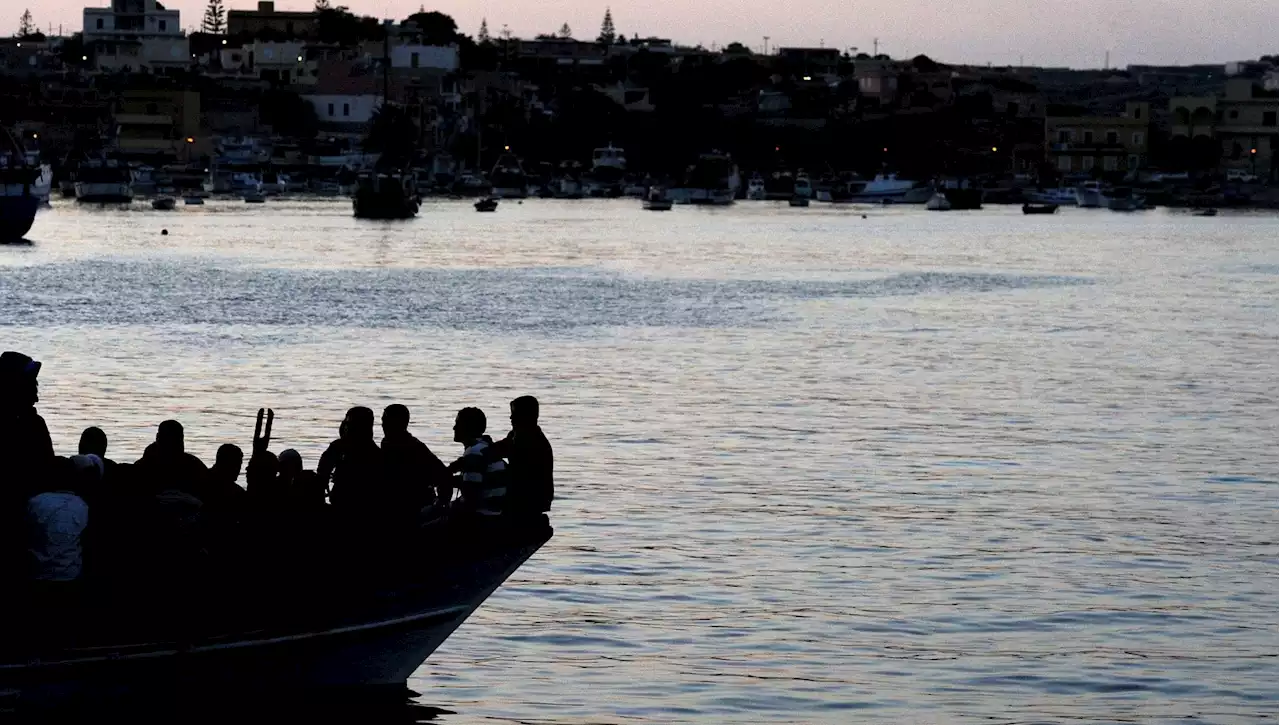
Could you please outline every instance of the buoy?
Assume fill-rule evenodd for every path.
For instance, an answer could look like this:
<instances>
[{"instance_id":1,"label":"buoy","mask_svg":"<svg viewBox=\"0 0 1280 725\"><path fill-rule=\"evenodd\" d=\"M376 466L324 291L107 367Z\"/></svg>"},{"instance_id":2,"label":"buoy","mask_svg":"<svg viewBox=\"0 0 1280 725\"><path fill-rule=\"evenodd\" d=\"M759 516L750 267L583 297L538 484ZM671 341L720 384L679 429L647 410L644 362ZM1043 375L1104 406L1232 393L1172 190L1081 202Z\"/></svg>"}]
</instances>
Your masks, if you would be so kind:
<instances>
[{"instance_id":1,"label":"buoy","mask_svg":"<svg viewBox=\"0 0 1280 725\"><path fill-rule=\"evenodd\" d=\"M168 230L166 229L162 229L161 231L161 235L168 235Z\"/></svg>"},{"instance_id":2,"label":"buoy","mask_svg":"<svg viewBox=\"0 0 1280 725\"><path fill-rule=\"evenodd\" d=\"M862 214L861 217L862 219L866 219L867 218L866 214Z\"/></svg>"}]
</instances>

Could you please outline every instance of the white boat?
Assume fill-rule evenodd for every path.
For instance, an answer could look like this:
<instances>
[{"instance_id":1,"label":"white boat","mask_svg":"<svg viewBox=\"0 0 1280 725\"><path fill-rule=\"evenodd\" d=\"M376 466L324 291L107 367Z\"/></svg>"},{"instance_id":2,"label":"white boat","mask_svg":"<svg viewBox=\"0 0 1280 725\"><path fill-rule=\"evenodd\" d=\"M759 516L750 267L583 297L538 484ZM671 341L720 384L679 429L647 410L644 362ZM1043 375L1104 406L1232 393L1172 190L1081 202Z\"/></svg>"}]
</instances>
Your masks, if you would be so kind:
<instances>
[{"instance_id":1,"label":"white boat","mask_svg":"<svg viewBox=\"0 0 1280 725\"><path fill-rule=\"evenodd\" d=\"M797 173L794 180L793 198L800 197L808 199L813 197L814 192L812 184L808 175L803 171Z\"/></svg>"},{"instance_id":2,"label":"white boat","mask_svg":"<svg viewBox=\"0 0 1280 725\"><path fill-rule=\"evenodd\" d=\"M1064 206L1073 206L1077 204L1077 189L1060 187L1048 189L1024 189L1023 194L1024 200L1029 203L1034 204Z\"/></svg>"},{"instance_id":3,"label":"white boat","mask_svg":"<svg viewBox=\"0 0 1280 725\"><path fill-rule=\"evenodd\" d=\"M900 200L919 185L917 181L901 179L894 173L888 174L878 174L870 181L863 182L856 180L850 183L849 188L853 201L870 201L874 202L887 200L891 201Z\"/></svg>"},{"instance_id":4,"label":"white boat","mask_svg":"<svg viewBox=\"0 0 1280 725\"><path fill-rule=\"evenodd\" d=\"M130 171L131 177L131 185L135 195L147 196L156 193L157 189L157 184L154 175L154 168L145 164L136 167L132 167Z\"/></svg>"},{"instance_id":5,"label":"white boat","mask_svg":"<svg viewBox=\"0 0 1280 725\"><path fill-rule=\"evenodd\" d=\"M134 195L132 187L132 175L127 165L115 159L86 159L79 166L76 172L75 188L77 201L87 203L98 203L109 204L122 203L126 204L132 202Z\"/></svg>"},{"instance_id":6,"label":"white boat","mask_svg":"<svg viewBox=\"0 0 1280 725\"><path fill-rule=\"evenodd\" d=\"M750 200L764 200L768 197L764 179L757 173L754 173L748 183L746 198Z\"/></svg>"},{"instance_id":7,"label":"white boat","mask_svg":"<svg viewBox=\"0 0 1280 725\"><path fill-rule=\"evenodd\" d=\"M728 205L733 203L741 184L738 168L727 153L714 151L700 155L696 163L688 169L684 185L669 192L669 196L676 202L703 205Z\"/></svg>"},{"instance_id":8,"label":"white boat","mask_svg":"<svg viewBox=\"0 0 1280 725\"><path fill-rule=\"evenodd\" d=\"M504 153L499 157L490 173L491 192L492 196L505 199L523 199L529 196L528 177L519 158L510 153Z\"/></svg>"},{"instance_id":9,"label":"white boat","mask_svg":"<svg viewBox=\"0 0 1280 725\"><path fill-rule=\"evenodd\" d=\"M934 192L925 205L926 209L932 211L949 211L952 207L950 202L945 195L940 192Z\"/></svg>"},{"instance_id":10,"label":"white boat","mask_svg":"<svg viewBox=\"0 0 1280 725\"><path fill-rule=\"evenodd\" d=\"M625 151L611 143L605 147L594 149L592 156L592 167L584 182L584 191L591 196L620 196L622 192L627 163Z\"/></svg>"},{"instance_id":11,"label":"white boat","mask_svg":"<svg viewBox=\"0 0 1280 725\"><path fill-rule=\"evenodd\" d=\"M1104 188L1100 182L1094 181L1090 181L1082 184L1075 189L1075 196L1077 205L1082 208L1100 208L1106 206L1106 202Z\"/></svg>"}]
</instances>

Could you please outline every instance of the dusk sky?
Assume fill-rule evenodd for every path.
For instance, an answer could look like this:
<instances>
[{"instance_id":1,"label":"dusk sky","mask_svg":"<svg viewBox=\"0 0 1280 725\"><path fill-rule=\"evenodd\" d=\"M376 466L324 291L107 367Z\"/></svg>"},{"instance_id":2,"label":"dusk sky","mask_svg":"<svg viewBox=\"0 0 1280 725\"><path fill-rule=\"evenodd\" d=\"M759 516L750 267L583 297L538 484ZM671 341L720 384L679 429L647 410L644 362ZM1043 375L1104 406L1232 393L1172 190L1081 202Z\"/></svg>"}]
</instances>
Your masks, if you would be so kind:
<instances>
[{"instance_id":1,"label":"dusk sky","mask_svg":"<svg viewBox=\"0 0 1280 725\"><path fill-rule=\"evenodd\" d=\"M945 62L1052 65L1101 68L1107 50L1112 64L1218 62L1252 58L1277 51L1280 23L1276 0L957 0L950 2L918 0L702 0L692 3L607 0L619 31L668 37L682 43L710 45L740 41L759 51L767 34L770 44L856 48L870 52L877 37L881 51L898 58L923 53ZM483 16L495 36L505 23L517 37L554 31L567 21L577 38L594 39L607 3L594 0L543 0L532 4L490 0L443 0L426 6L453 15L462 31L474 37ZM6 0L0 32L15 32L23 5L28 4L40 29L63 24L65 33L80 29L84 0ZM354 13L401 19L417 9L420 0L347 0ZM181 10L184 27L198 26L205 0L167 0L166 6ZM313 6L309 0L277 0L277 8L303 10ZM228 8L253 8L255 0L223 0ZM108 6L108 0L96 0L92 6Z\"/></svg>"}]
</instances>

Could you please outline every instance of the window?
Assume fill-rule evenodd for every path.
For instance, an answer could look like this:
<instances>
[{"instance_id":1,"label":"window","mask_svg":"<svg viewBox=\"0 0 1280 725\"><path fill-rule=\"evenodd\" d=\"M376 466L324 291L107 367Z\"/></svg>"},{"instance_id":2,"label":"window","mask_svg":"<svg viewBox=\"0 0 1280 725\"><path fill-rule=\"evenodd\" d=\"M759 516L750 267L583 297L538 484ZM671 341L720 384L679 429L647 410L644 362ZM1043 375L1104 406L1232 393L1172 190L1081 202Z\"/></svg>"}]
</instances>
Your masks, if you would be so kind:
<instances>
[{"instance_id":1,"label":"window","mask_svg":"<svg viewBox=\"0 0 1280 725\"><path fill-rule=\"evenodd\" d=\"M1136 106L1133 110L1133 118L1140 120L1142 117L1142 106Z\"/></svg>"},{"instance_id":2,"label":"window","mask_svg":"<svg viewBox=\"0 0 1280 725\"><path fill-rule=\"evenodd\" d=\"M335 112L335 108L333 103L329 103L327 109L329 117L333 117Z\"/></svg>"},{"instance_id":3,"label":"window","mask_svg":"<svg viewBox=\"0 0 1280 725\"><path fill-rule=\"evenodd\" d=\"M1234 109L1229 111L1228 116L1229 119L1238 119L1239 115L1239 111Z\"/></svg>"},{"instance_id":4,"label":"window","mask_svg":"<svg viewBox=\"0 0 1280 725\"><path fill-rule=\"evenodd\" d=\"M410 62L411 68L418 68L420 64L420 53L415 52L411 54Z\"/></svg>"},{"instance_id":5,"label":"window","mask_svg":"<svg viewBox=\"0 0 1280 725\"><path fill-rule=\"evenodd\" d=\"M96 18L96 29L103 29L104 27L104 22L102 18L98 18L97 20Z\"/></svg>"},{"instance_id":6,"label":"window","mask_svg":"<svg viewBox=\"0 0 1280 725\"><path fill-rule=\"evenodd\" d=\"M1104 164L1104 171L1115 171L1117 168L1117 157L1113 156L1107 156L1103 158Z\"/></svg>"},{"instance_id":7,"label":"window","mask_svg":"<svg viewBox=\"0 0 1280 725\"><path fill-rule=\"evenodd\" d=\"M343 116L346 117L350 115L350 105L347 103L343 103Z\"/></svg>"},{"instance_id":8,"label":"window","mask_svg":"<svg viewBox=\"0 0 1280 725\"><path fill-rule=\"evenodd\" d=\"M1109 145L1114 145L1118 143L1118 132L1113 130L1108 130L1106 133L1106 143Z\"/></svg>"},{"instance_id":9,"label":"window","mask_svg":"<svg viewBox=\"0 0 1280 725\"><path fill-rule=\"evenodd\" d=\"M1263 125L1272 126L1277 126L1277 111L1264 111L1263 116Z\"/></svg>"},{"instance_id":10,"label":"window","mask_svg":"<svg viewBox=\"0 0 1280 725\"><path fill-rule=\"evenodd\" d=\"M1070 143L1072 140L1072 131L1068 129L1058 130L1058 143Z\"/></svg>"},{"instance_id":11,"label":"window","mask_svg":"<svg viewBox=\"0 0 1280 725\"><path fill-rule=\"evenodd\" d=\"M159 31L163 32L167 30L167 20L159 20L158 27Z\"/></svg>"},{"instance_id":12,"label":"window","mask_svg":"<svg viewBox=\"0 0 1280 725\"><path fill-rule=\"evenodd\" d=\"M1130 155L1128 158L1128 169L1133 170L1138 168L1140 164L1140 160L1138 155Z\"/></svg>"},{"instance_id":13,"label":"window","mask_svg":"<svg viewBox=\"0 0 1280 725\"><path fill-rule=\"evenodd\" d=\"M1092 130L1085 130L1083 133L1083 143L1088 144L1094 144L1094 134Z\"/></svg>"},{"instance_id":14,"label":"window","mask_svg":"<svg viewBox=\"0 0 1280 725\"><path fill-rule=\"evenodd\" d=\"M1132 145L1137 146L1141 146L1144 142L1144 132L1134 132L1132 135Z\"/></svg>"},{"instance_id":15,"label":"window","mask_svg":"<svg viewBox=\"0 0 1280 725\"><path fill-rule=\"evenodd\" d=\"M1093 169L1095 162L1095 158L1091 156L1086 156L1081 159L1082 162L1081 167L1083 171L1090 171Z\"/></svg>"},{"instance_id":16,"label":"window","mask_svg":"<svg viewBox=\"0 0 1280 725\"><path fill-rule=\"evenodd\" d=\"M1058 160L1058 167L1060 171L1069 172L1072 170L1071 156L1060 156Z\"/></svg>"}]
</instances>

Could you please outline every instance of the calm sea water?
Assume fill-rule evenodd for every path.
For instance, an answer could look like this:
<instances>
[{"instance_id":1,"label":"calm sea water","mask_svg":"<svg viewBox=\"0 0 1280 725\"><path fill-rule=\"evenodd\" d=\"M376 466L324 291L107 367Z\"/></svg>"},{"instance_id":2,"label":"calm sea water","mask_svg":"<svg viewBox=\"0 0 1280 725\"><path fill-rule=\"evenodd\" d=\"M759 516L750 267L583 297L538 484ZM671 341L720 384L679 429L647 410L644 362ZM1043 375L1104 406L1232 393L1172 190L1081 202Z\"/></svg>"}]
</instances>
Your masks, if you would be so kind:
<instances>
[{"instance_id":1,"label":"calm sea water","mask_svg":"<svg viewBox=\"0 0 1280 725\"><path fill-rule=\"evenodd\" d=\"M409 683L446 723L815 722L1275 722L1277 705L1277 217L1273 214L1196 218L1163 210L1130 215L1069 209L1053 217L1023 217L1015 207L966 212L741 203L730 209L643 213L636 202L504 202L497 214L477 215L464 203L430 203L408 224L354 221L345 202L272 201L262 207L222 201L167 213L76 208L62 202L36 219L32 246L0 248L0 337L43 361L41 408L60 451L72 451L84 425L102 425L117 459L136 458L164 417L186 423L189 449L209 460L219 442L249 443L257 407L275 408L277 445L298 447L311 466L348 406L407 402L417 434L445 458L456 453L448 428L459 406L480 405L503 434L507 399L535 393L557 453L556 537L434 655Z\"/></svg>"}]
</instances>

